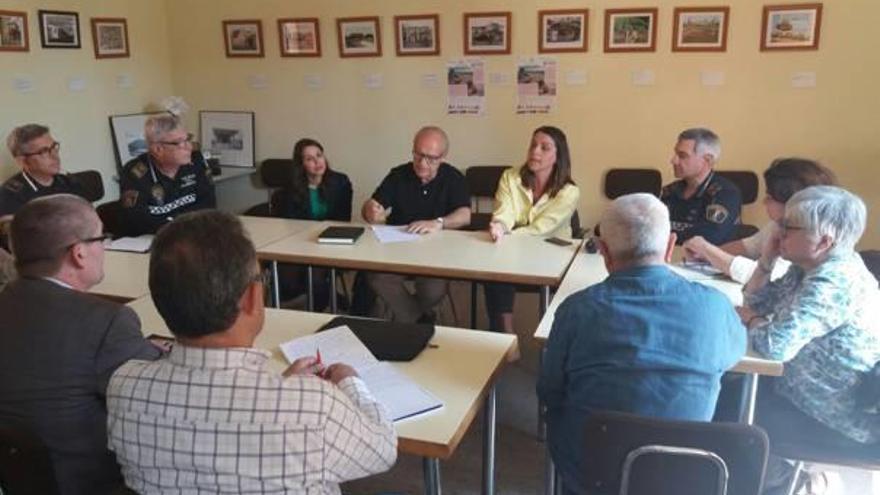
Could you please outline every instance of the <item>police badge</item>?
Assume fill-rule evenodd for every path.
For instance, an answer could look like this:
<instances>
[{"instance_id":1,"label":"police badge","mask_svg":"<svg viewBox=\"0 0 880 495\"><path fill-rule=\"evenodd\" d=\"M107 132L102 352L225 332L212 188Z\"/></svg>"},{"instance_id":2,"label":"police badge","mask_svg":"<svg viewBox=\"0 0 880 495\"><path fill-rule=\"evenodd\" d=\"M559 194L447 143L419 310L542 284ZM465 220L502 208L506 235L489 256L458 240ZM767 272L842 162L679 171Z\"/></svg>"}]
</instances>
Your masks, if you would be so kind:
<instances>
[{"instance_id":1,"label":"police badge","mask_svg":"<svg viewBox=\"0 0 880 495\"><path fill-rule=\"evenodd\" d=\"M155 184L151 190L151 194L155 200L158 206L162 206L164 203L165 192L163 187L159 184Z\"/></svg>"},{"instance_id":2,"label":"police badge","mask_svg":"<svg viewBox=\"0 0 880 495\"><path fill-rule=\"evenodd\" d=\"M720 204L711 204L707 206L706 213L706 219L714 223L721 224L728 218L729 214L728 210L724 206Z\"/></svg>"}]
</instances>

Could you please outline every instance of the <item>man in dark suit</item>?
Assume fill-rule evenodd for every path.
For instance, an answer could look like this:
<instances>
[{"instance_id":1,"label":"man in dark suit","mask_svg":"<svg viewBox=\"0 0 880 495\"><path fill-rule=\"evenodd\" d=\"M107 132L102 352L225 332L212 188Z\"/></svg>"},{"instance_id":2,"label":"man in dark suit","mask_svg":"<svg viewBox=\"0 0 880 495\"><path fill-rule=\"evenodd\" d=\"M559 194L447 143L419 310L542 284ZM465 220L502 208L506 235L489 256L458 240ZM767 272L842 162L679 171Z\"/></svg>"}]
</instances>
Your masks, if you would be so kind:
<instances>
[{"instance_id":1,"label":"man in dark suit","mask_svg":"<svg viewBox=\"0 0 880 495\"><path fill-rule=\"evenodd\" d=\"M141 336L139 319L131 309L84 293L103 278L104 240L101 222L91 205L79 197L64 194L35 199L18 210L11 226L11 239L19 278L10 283L0 295L0 425L35 433L49 449L60 490L62 494L108 493L122 481L114 456L107 450L105 390L111 374L120 365L132 358L155 359L161 353Z\"/></svg>"}]
</instances>

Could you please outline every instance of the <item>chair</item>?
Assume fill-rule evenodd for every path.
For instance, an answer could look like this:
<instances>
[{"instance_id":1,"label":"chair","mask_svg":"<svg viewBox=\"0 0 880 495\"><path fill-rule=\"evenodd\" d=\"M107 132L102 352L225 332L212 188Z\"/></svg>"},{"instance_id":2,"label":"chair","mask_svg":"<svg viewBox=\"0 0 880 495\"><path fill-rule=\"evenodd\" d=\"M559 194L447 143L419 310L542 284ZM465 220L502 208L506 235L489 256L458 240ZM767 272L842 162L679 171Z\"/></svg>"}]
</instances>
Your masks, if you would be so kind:
<instances>
[{"instance_id":1,"label":"chair","mask_svg":"<svg viewBox=\"0 0 880 495\"><path fill-rule=\"evenodd\" d=\"M96 211L104 227L104 231L111 234L115 237L122 237L127 235L129 231L123 216L123 210L120 200L107 202L97 206Z\"/></svg>"},{"instance_id":2,"label":"chair","mask_svg":"<svg viewBox=\"0 0 880 495\"><path fill-rule=\"evenodd\" d=\"M768 444L767 435L758 427L737 423L714 423L658 419L617 412L596 412L587 419L585 434L586 451L585 472L586 487L589 494L654 495L706 495L710 494L759 495L767 460Z\"/></svg>"},{"instance_id":3,"label":"chair","mask_svg":"<svg viewBox=\"0 0 880 495\"><path fill-rule=\"evenodd\" d=\"M753 204L757 201L759 184L758 176L753 171L722 171L718 170L716 173L734 183L740 191L743 205ZM759 228L755 225L739 223L732 240L740 239L751 236L758 232Z\"/></svg>"},{"instance_id":4,"label":"chair","mask_svg":"<svg viewBox=\"0 0 880 495\"><path fill-rule=\"evenodd\" d=\"M612 168L606 172L604 180L604 195L609 199L613 199L627 194L644 192L652 194L659 197L662 186L662 180L661 173L655 169L635 168L631 169L625 168Z\"/></svg>"},{"instance_id":5,"label":"chair","mask_svg":"<svg viewBox=\"0 0 880 495\"><path fill-rule=\"evenodd\" d=\"M0 430L0 493L11 495L26 494L40 494L53 495L59 493L49 451L38 437L21 428L2 426Z\"/></svg>"},{"instance_id":6,"label":"chair","mask_svg":"<svg viewBox=\"0 0 880 495\"><path fill-rule=\"evenodd\" d=\"M87 170L69 174L70 178L81 186L85 194L85 198L92 203L100 200L104 197L105 193L103 185L103 181L100 172L93 170Z\"/></svg>"},{"instance_id":7,"label":"chair","mask_svg":"<svg viewBox=\"0 0 880 495\"><path fill-rule=\"evenodd\" d=\"M471 223L468 229L474 231L487 230L491 218L491 212L480 212L480 200L494 199L496 190L501 176L509 167L505 165L476 165L467 168L465 175L466 183L471 195L471 204L472 210L471 219Z\"/></svg>"},{"instance_id":8,"label":"chair","mask_svg":"<svg viewBox=\"0 0 880 495\"><path fill-rule=\"evenodd\" d=\"M260 166L259 172L262 183L269 188L268 201L264 203L260 203L249 208L244 213L245 216L272 217L272 202L274 194L289 181L290 173L293 163L293 159L284 159L270 158L263 161Z\"/></svg>"},{"instance_id":9,"label":"chair","mask_svg":"<svg viewBox=\"0 0 880 495\"><path fill-rule=\"evenodd\" d=\"M864 250L859 253L861 256L866 266L873 275L880 281L880 250Z\"/></svg>"}]
</instances>

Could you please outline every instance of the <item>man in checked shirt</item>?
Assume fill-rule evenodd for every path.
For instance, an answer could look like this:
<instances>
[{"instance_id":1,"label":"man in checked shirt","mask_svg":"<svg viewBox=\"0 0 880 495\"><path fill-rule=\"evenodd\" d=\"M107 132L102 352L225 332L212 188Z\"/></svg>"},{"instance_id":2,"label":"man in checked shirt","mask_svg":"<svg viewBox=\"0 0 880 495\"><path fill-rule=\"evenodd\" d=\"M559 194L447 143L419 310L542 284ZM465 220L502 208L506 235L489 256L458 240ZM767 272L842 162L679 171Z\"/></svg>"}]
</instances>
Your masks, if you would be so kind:
<instances>
[{"instance_id":1,"label":"man in checked shirt","mask_svg":"<svg viewBox=\"0 0 880 495\"><path fill-rule=\"evenodd\" d=\"M107 389L109 448L115 452L128 486L142 494L179 493L273 493L338 494L340 482L386 471L396 462L397 437L387 411L375 400L350 365L336 363L324 369L313 357L296 360L281 376L267 369L271 353L251 347L264 323L263 285L253 245L234 216L216 210L185 214L159 231L152 248L149 281L153 302L177 341L167 356L155 362L129 361L115 372Z\"/></svg>"}]
</instances>

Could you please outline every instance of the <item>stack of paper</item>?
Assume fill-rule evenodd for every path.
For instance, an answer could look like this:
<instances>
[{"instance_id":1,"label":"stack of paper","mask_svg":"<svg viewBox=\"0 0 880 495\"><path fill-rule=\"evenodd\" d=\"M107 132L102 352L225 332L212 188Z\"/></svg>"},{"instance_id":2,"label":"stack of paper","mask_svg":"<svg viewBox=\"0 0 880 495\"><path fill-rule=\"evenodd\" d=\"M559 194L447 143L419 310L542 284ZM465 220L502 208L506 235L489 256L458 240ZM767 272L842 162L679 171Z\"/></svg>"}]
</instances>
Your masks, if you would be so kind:
<instances>
[{"instance_id":1,"label":"stack of paper","mask_svg":"<svg viewBox=\"0 0 880 495\"><path fill-rule=\"evenodd\" d=\"M148 234L147 234L136 237L123 237L115 240L106 245L106 249L114 251L123 251L144 253L149 251L155 235Z\"/></svg>"},{"instance_id":2,"label":"stack of paper","mask_svg":"<svg viewBox=\"0 0 880 495\"><path fill-rule=\"evenodd\" d=\"M373 225L371 228L374 234L380 243L411 242L421 238L420 234L417 234L406 232L406 226Z\"/></svg>"},{"instance_id":3,"label":"stack of paper","mask_svg":"<svg viewBox=\"0 0 880 495\"><path fill-rule=\"evenodd\" d=\"M323 364L328 365L339 362L352 366L358 373L376 399L389 410L392 420L396 421L442 407L442 402L387 362L380 362L373 355L346 325L302 337L281 344L281 349L286 359L291 362L301 357L316 356L319 350Z\"/></svg>"}]
</instances>

